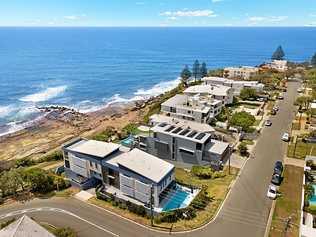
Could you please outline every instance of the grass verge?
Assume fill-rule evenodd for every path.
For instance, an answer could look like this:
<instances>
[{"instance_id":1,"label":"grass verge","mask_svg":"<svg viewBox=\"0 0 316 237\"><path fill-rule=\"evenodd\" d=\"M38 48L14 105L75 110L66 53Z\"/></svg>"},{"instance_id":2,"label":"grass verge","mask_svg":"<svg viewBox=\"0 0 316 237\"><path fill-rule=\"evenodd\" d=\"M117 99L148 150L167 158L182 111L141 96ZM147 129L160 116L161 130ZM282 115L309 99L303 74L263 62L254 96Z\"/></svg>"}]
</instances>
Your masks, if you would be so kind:
<instances>
[{"instance_id":1,"label":"grass verge","mask_svg":"<svg viewBox=\"0 0 316 237\"><path fill-rule=\"evenodd\" d=\"M301 193L302 189L303 177L303 168L290 165L285 165L284 178L283 182L280 187L279 191L281 194L281 196L277 198L269 236L272 237L282 237L284 236L291 237L295 237L299 235L299 229L298 229L300 217ZM286 225L286 221L289 216L292 217L290 226L285 236L284 231Z\"/></svg>"},{"instance_id":2,"label":"grass verge","mask_svg":"<svg viewBox=\"0 0 316 237\"><path fill-rule=\"evenodd\" d=\"M301 141L298 141L295 149L295 143L292 143L288 145L287 154L287 156L291 158L304 159L306 155L311 155L315 156L316 154L316 144L309 143L305 143ZM295 150L295 155L294 153Z\"/></svg>"}]
</instances>

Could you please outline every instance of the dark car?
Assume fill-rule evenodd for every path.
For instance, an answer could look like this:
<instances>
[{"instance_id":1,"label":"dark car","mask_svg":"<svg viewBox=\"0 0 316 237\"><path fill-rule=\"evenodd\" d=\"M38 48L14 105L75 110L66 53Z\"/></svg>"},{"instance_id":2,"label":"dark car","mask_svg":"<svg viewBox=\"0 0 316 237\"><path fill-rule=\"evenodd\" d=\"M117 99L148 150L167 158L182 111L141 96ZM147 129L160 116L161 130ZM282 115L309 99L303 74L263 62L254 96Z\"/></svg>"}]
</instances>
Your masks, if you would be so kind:
<instances>
[{"instance_id":1,"label":"dark car","mask_svg":"<svg viewBox=\"0 0 316 237\"><path fill-rule=\"evenodd\" d=\"M271 183L275 185L280 185L282 181L282 176L276 173L275 172L272 176Z\"/></svg>"},{"instance_id":2,"label":"dark car","mask_svg":"<svg viewBox=\"0 0 316 237\"><path fill-rule=\"evenodd\" d=\"M271 111L271 115L276 115L277 111L273 109Z\"/></svg>"},{"instance_id":3,"label":"dark car","mask_svg":"<svg viewBox=\"0 0 316 237\"><path fill-rule=\"evenodd\" d=\"M274 168L274 174L282 175L283 169L283 165L282 161L276 161Z\"/></svg>"}]
</instances>

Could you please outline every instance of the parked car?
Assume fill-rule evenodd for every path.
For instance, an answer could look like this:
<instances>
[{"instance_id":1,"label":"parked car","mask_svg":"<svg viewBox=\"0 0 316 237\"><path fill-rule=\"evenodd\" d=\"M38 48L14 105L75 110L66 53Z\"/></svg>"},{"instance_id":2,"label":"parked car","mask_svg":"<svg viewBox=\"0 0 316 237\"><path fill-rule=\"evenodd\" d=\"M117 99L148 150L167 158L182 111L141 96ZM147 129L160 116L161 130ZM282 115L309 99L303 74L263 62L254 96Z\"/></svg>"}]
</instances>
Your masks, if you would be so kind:
<instances>
[{"instance_id":1,"label":"parked car","mask_svg":"<svg viewBox=\"0 0 316 237\"><path fill-rule=\"evenodd\" d=\"M298 94L299 93L302 93L304 91L302 90L304 89L301 88L297 89Z\"/></svg>"},{"instance_id":2,"label":"parked car","mask_svg":"<svg viewBox=\"0 0 316 237\"><path fill-rule=\"evenodd\" d=\"M277 95L277 99L282 100L284 99L284 96L283 95L279 95L278 97Z\"/></svg>"},{"instance_id":3,"label":"parked car","mask_svg":"<svg viewBox=\"0 0 316 237\"><path fill-rule=\"evenodd\" d=\"M282 139L283 141L288 142L290 141L290 137L288 133L287 132L283 134Z\"/></svg>"},{"instance_id":4,"label":"parked car","mask_svg":"<svg viewBox=\"0 0 316 237\"><path fill-rule=\"evenodd\" d=\"M266 120L265 122L265 126L271 126L272 124L271 120Z\"/></svg>"},{"instance_id":5,"label":"parked car","mask_svg":"<svg viewBox=\"0 0 316 237\"><path fill-rule=\"evenodd\" d=\"M273 109L271 111L271 115L276 115L277 111Z\"/></svg>"},{"instance_id":6,"label":"parked car","mask_svg":"<svg viewBox=\"0 0 316 237\"><path fill-rule=\"evenodd\" d=\"M273 185L270 184L268 188L267 197L271 199L275 199L277 196L277 187Z\"/></svg>"},{"instance_id":7,"label":"parked car","mask_svg":"<svg viewBox=\"0 0 316 237\"><path fill-rule=\"evenodd\" d=\"M258 100L256 101L263 102L266 100L264 98L260 97L256 99Z\"/></svg>"},{"instance_id":8,"label":"parked car","mask_svg":"<svg viewBox=\"0 0 316 237\"><path fill-rule=\"evenodd\" d=\"M278 174L274 173L272 176L271 183L275 185L279 185L278 186L281 184L282 180L282 176Z\"/></svg>"},{"instance_id":9,"label":"parked car","mask_svg":"<svg viewBox=\"0 0 316 237\"><path fill-rule=\"evenodd\" d=\"M283 169L283 165L282 161L276 161L274 167L274 174L277 174L282 175Z\"/></svg>"},{"instance_id":10,"label":"parked car","mask_svg":"<svg viewBox=\"0 0 316 237\"><path fill-rule=\"evenodd\" d=\"M311 143L316 143L316 137L309 137L301 139L304 141L302 142Z\"/></svg>"},{"instance_id":11,"label":"parked car","mask_svg":"<svg viewBox=\"0 0 316 237\"><path fill-rule=\"evenodd\" d=\"M272 108L274 109L272 110L279 111L279 107L280 106L276 105Z\"/></svg>"}]
</instances>

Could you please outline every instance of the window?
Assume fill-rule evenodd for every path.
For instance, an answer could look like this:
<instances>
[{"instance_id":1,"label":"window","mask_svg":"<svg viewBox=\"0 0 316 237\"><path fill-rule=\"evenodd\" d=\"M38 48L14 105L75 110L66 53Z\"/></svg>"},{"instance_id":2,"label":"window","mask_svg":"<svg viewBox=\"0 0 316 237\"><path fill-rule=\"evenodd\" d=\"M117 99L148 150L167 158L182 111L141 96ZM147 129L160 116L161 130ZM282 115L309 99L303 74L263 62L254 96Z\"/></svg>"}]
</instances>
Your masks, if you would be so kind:
<instances>
[{"instance_id":1,"label":"window","mask_svg":"<svg viewBox=\"0 0 316 237\"><path fill-rule=\"evenodd\" d=\"M70 168L70 164L68 160L65 160L65 166L66 168Z\"/></svg>"},{"instance_id":2,"label":"window","mask_svg":"<svg viewBox=\"0 0 316 237\"><path fill-rule=\"evenodd\" d=\"M89 161L90 165L90 167L93 167L93 162L91 161Z\"/></svg>"},{"instance_id":3,"label":"window","mask_svg":"<svg viewBox=\"0 0 316 237\"><path fill-rule=\"evenodd\" d=\"M202 144L201 143L197 143L196 146L196 150L197 150L201 151L202 149Z\"/></svg>"}]
</instances>

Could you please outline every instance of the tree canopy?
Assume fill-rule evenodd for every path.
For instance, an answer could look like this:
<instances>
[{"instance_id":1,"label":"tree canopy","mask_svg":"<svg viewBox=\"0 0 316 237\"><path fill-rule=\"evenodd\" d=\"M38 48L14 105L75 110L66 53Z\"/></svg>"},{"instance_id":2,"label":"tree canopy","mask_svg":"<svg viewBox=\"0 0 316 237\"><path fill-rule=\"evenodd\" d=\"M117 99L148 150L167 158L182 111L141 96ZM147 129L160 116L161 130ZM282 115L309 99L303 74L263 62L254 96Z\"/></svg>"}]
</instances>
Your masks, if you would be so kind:
<instances>
[{"instance_id":1,"label":"tree canopy","mask_svg":"<svg viewBox=\"0 0 316 237\"><path fill-rule=\"evenodd\" d=\"M251 88L243 88L240 93L240 97L242 100L246 100L250 98L256 98L257 96L257 91L255 89Z\"/></svg>"},{"instance_id":2,"label":"tree canopy","mask_svg":"<svg viewBox=\"0 0 316 237\"><path fill-rule=\"evenodd\" d=\"M189 65L185 65L184 69L182 70L181 75L180 74L183 84L187 85L189 79L192 75L192 74L188 66Z\"/></svg>"},{"instance_id":3,"label":"tree canopy","mask_svg":"<svg viewBox=\"0 0 316 237\"><path fill-rule=\"evenodd\" d=\"M315 53L312 58L311 61L311 65L315 67L316 67L316 53Z\"/></svg>"},{"instance_id":4,"label":"tree canopy","mask_svg":"<svg viewBox=\"0 0 316 237\"><path fill-rule=\"evenodd\" d=\"M207 67L205 62L203 62L200 69L200 73L202 78L206 77L208 73Z\"/></svg>"},{"instance_id":5,"label":"tree canopy","mask_svg":"<svg viewBox=\"0 0 316 237\"><path fill-rule=\"evenodd\" d=\"M249 129L255 122L256 121L254 116L244 111L240 111L242 112L237 112L232 115L230 121L230 125L238 127L241 127L243 131L249 131Z\"/></svg>"},{"instance_id":6,"label":"tree canopy","mask_svg":"<svg viewBox=\"0 0 316 237\"><path fill-rule=\"evenodd\" d=\"M192 76L193 76L195 80L196 82L196 80L201 78L201 73L200 64L198 60L195 60L195 61L192 68Z\"/></svg>"},{"instance_id":7,"label":"tree canopy","mask_svg":"<svg viewBox=\"0 0 316 237\"><path fill-rule=\"evenodd\" d=\"M285 55L284 50L283 52L282 46L279 46L273 54L271 59L274 60L283 60Z\"/></svg>"}]
</instances>

